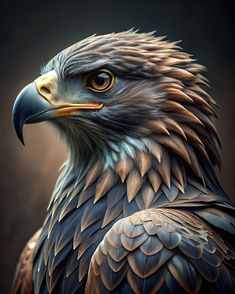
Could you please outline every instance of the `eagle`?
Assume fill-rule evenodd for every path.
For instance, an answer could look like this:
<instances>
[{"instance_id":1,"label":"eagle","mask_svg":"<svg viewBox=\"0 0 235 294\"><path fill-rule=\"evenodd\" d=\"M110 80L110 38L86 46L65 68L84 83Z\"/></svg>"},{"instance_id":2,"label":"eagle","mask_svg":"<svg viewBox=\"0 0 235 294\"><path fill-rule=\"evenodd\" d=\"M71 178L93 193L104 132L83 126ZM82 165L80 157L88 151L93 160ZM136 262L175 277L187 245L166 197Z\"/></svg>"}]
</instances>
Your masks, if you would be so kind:
<instances>
[{"instance_id":1,"label":"eagle","mask_svg":"<svg viewBox=\"0 0 235 294\"><path fill-rule=\"evenodd\" d=\"M13 282L12 293L28 294L61 293L211 293L235 293L235 206L218 182L214 169L220 166L219 150L221 143L215 125L217 104L207 92L208 82L203 75L205 68L181 49L178 42L172 42L154 33L146 33L131 30L103 35L93 35L63 50L42 67L40 76L22 90L16 98L13 108L13 121L17 136L23 144L23 125L47 121L53 125L68 148L68 158L62 167L48 206L46 218L42 226L27 243L19 260Z\"/></svg>"}]
</instances>

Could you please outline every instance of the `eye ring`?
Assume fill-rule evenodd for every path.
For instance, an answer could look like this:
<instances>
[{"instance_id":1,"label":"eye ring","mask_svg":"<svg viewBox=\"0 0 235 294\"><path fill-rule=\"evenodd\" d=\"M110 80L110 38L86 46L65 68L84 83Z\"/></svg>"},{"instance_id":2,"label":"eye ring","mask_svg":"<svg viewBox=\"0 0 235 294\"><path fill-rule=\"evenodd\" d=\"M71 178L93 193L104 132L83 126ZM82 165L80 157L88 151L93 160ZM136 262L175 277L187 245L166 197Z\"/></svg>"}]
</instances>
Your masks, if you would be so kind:
<instances>
[{"instance_id":1,"label":"eye ring","mask_svg":"<svg viewBox=\"0 0 235 294\"><path fill-rule=\"evenodd\" d=\"M110 71L106 69L101 69L96 71L95 71L86 75L84 79L84 83L85 87L95 92L105 92L112 88L114 84L115 80L115 78L114 74Z\"/></svg>"}]
</instances>

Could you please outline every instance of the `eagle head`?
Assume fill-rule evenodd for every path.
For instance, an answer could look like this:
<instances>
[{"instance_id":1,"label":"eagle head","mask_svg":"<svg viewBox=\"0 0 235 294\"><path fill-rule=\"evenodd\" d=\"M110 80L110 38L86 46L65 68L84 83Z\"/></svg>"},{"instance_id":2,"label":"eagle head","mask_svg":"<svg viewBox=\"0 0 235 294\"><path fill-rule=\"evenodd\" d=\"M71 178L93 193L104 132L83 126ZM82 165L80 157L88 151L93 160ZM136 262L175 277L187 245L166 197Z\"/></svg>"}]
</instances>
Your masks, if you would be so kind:
<instances>
[{"instance_id":1,"label":"eagle head","mask_svg":"<svg viewBox=\"0 0 235 294\"><path fill-rule=\"evenodd\" d=\"M163 37L157 37L152 33L140 33L133 31L128 31L100 36L93 35L69 47L58 54L43 67L40 76L21 91L16 99L13 110L13 120L17 135L23 144L23 125L48 120L58 129L70 148L73 160L81 163L91 159L101 158L106 164L111 166L116 162L126 156L134 158L136 152L150 150L159 160L163 153L167 152L172 157L180 160L200 176L200 162L205 160L211 165L219 164L218 148L219 140L214 124L215 113L214 109L215 103L202 87L207 86L207 80L201 75L205 68L198 64L178 46L178 42L169 42Z\"/></svg>"}]
</instances>

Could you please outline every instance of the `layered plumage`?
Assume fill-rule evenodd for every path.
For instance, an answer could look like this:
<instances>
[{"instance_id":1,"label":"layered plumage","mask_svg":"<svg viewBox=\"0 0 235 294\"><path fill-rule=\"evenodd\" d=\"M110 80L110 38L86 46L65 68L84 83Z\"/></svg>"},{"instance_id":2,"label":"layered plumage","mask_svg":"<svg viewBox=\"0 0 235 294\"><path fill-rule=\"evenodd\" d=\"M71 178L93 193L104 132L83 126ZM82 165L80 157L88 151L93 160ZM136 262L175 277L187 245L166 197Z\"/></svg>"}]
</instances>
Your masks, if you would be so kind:
<instances>
[{"instance_id":1,"label":"layered plumage","mask_svg":"<svg viewBox=\"0 0 235 294\"><path fill-rule=\"evenodd\" d=\"M216 102L206 93L207 80L202 76L204 68L178 47L177 42L168 42L164 38L132 31L90 37L66 49L54 57L42 70L42 77L53 71L57 73L47 86L53 101L57 103L100 103L101 109L74 112L70 115L61 115L49 121L59 130L69 149L69 157L63 167L49 204L46 218L36 243L36 247L32 248L33 266L27 273L32 279L35 293L185 293L196 293L203 291L214 293L223 291L232 292L235 285L235 243L234 206L217 181L214 169L220 162L218 150L220 142L214 123ZM85 86L86 76L100 69L109 70L115 77L115 85L100 94ZM26 293L22 275L22 261L26 255L23 251L14 282L15 293Z\"/></svg>"}]
</instances>

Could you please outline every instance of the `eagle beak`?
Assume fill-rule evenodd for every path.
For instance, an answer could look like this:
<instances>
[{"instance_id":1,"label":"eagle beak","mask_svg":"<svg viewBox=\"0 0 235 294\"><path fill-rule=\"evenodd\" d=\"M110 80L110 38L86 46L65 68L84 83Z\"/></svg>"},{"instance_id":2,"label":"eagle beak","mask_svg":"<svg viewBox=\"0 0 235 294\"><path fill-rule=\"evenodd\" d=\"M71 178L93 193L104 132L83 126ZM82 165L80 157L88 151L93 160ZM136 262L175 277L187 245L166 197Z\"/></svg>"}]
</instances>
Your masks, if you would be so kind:
<instances>
[{"instance_id":1,"label":"eagle beak","mask_svg":"<svg viewBox=\"0 0 235 294\"><path fill-rule=\"evenodd\" d=\"M67 103L55 103L56 91L55 82L57 78L55 71L52 71L44 75L43 75L28 85L20 92L15 101L13 107L13 122L17 136L23 145L24 144L23 133L23 128L24 124L31 124L48 120L63 116L67 116L76 115L78 110L97 110L103 107L103 103L83 103L79 104Z\"/></svg>"}]
</instances>

